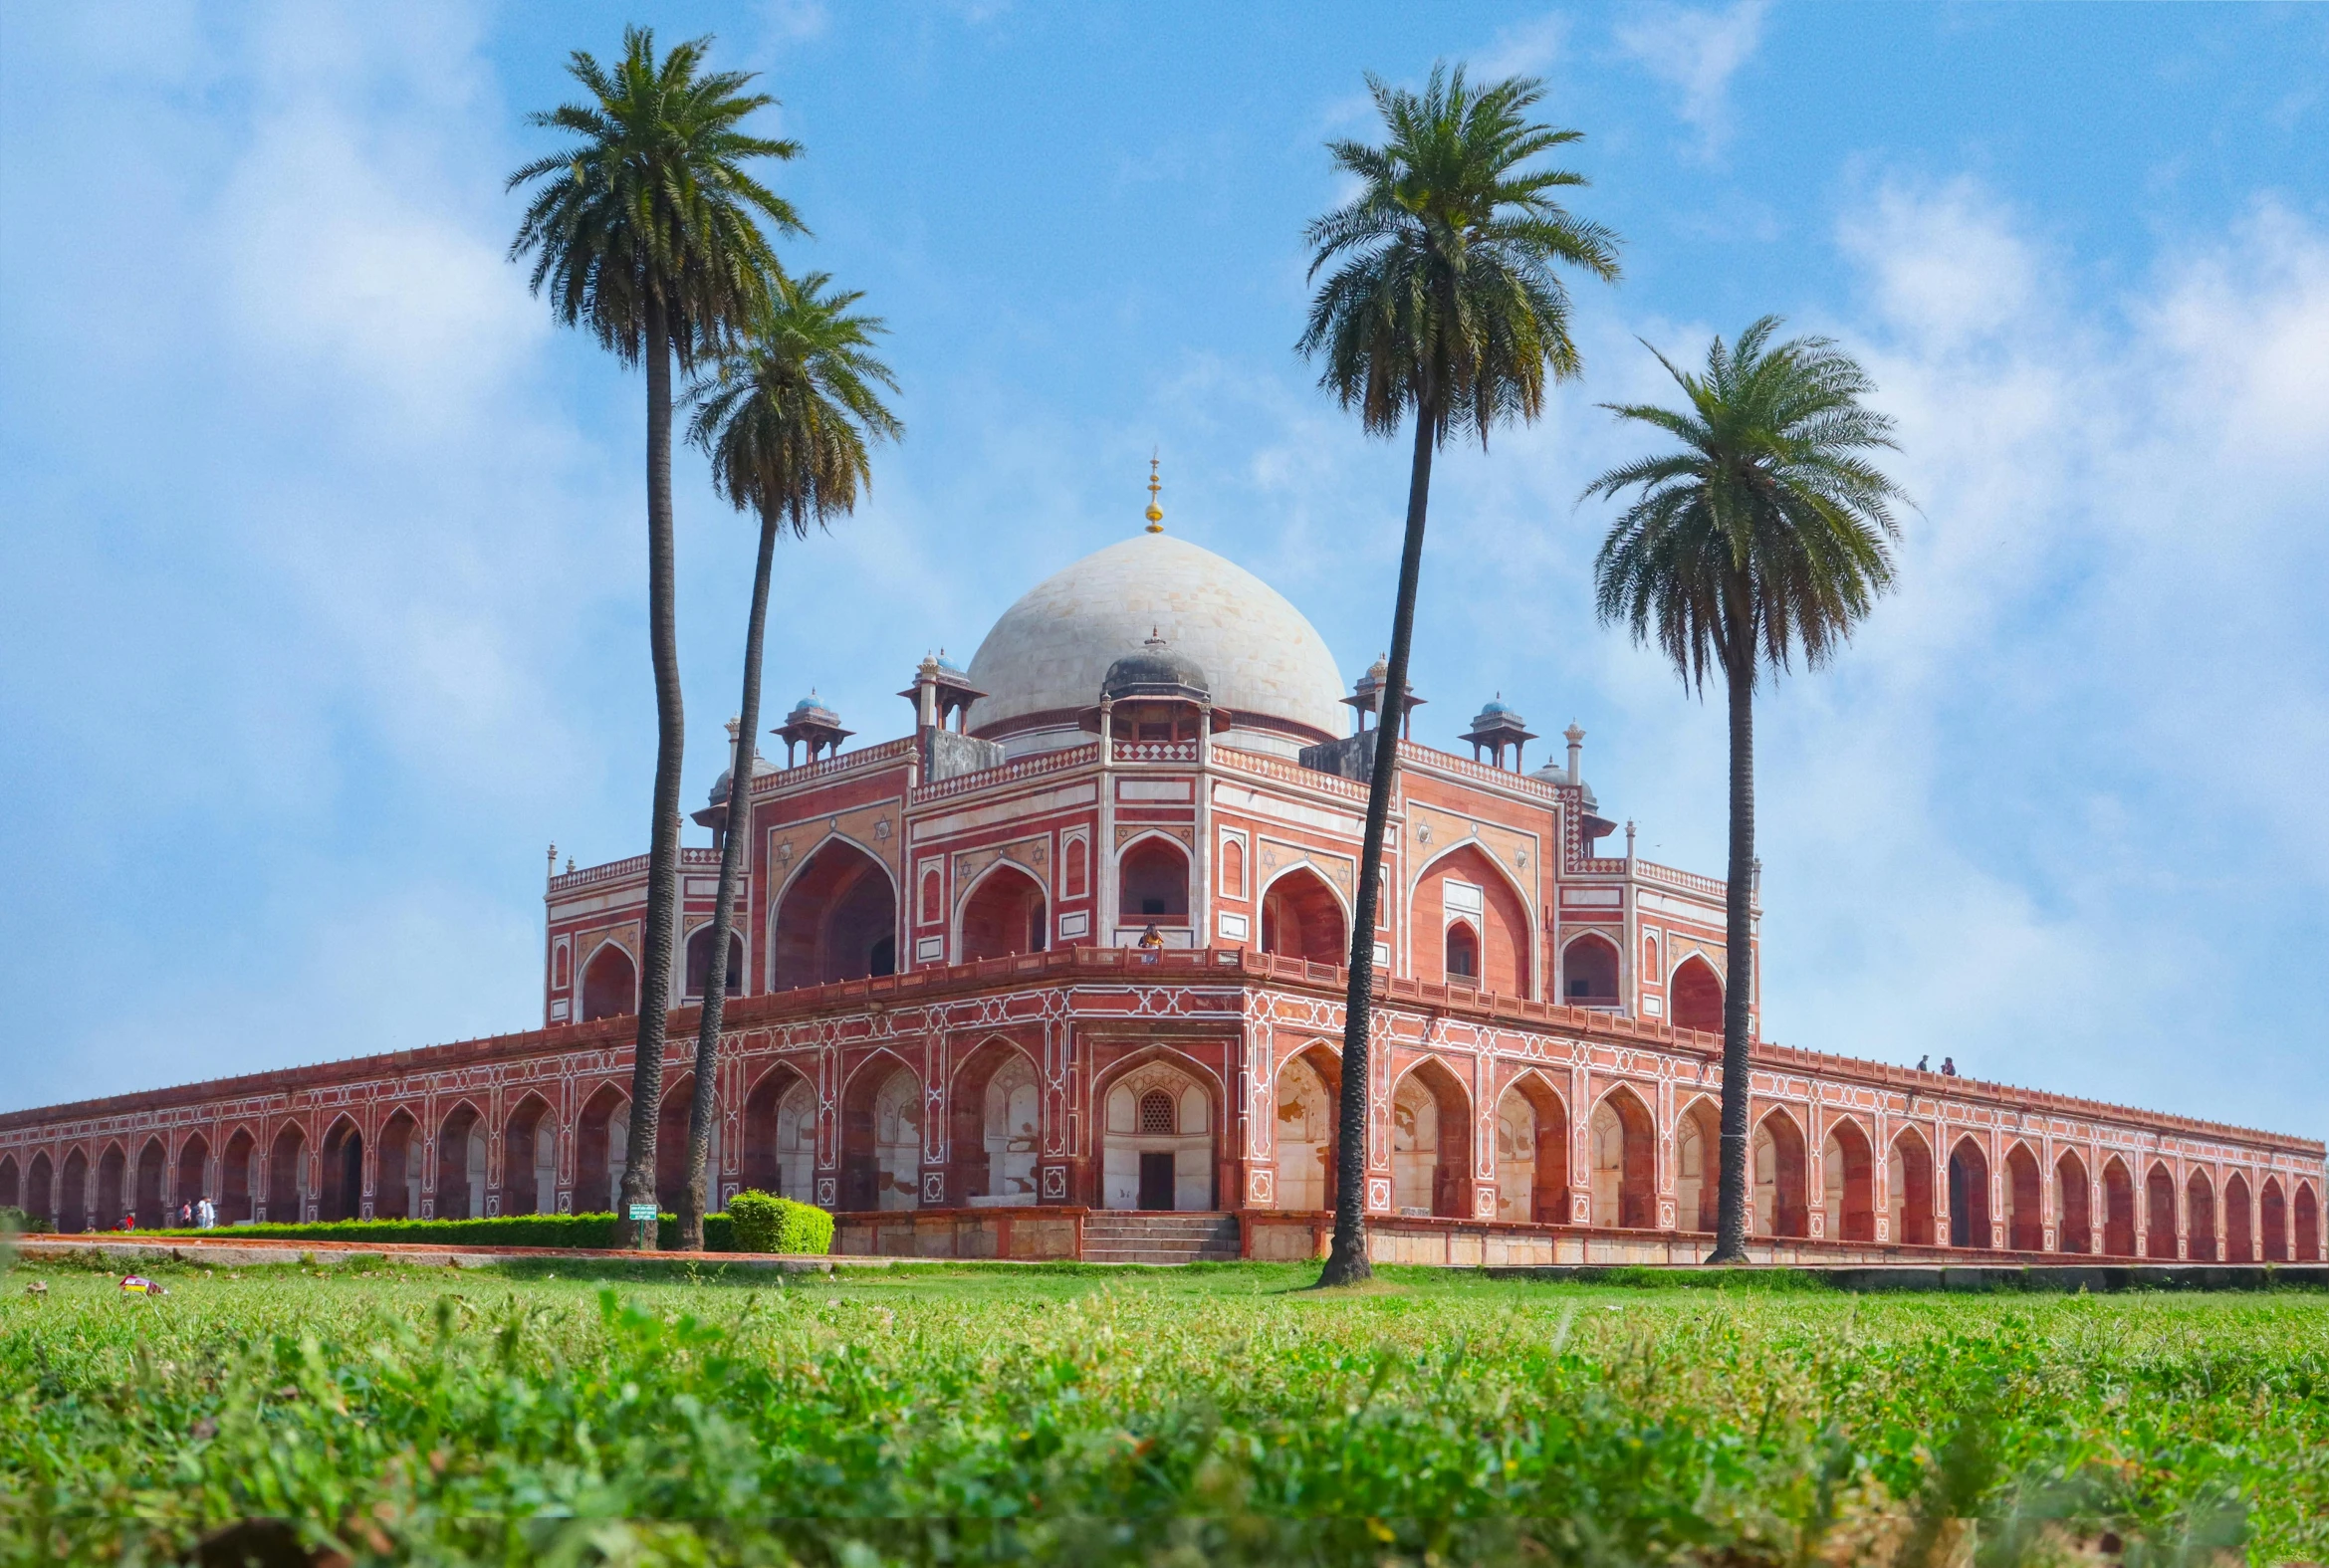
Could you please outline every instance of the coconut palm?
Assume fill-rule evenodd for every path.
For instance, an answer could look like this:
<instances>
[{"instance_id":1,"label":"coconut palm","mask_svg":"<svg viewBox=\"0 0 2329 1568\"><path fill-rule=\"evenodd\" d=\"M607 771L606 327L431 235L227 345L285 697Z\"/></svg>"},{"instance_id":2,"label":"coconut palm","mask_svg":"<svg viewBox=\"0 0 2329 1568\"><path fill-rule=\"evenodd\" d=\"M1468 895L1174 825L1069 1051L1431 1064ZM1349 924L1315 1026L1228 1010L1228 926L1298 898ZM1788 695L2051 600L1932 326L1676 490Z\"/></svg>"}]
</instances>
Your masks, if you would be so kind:
<instances>
[{"instance_id":1,"label":"coconut palm","mask_svg":"<svg viewBox=\"0 0 2329 1568\"><path fill-rule=\"evenodd\" d=\"M1359 182L1352 199L1307 226L1311 279L1333 266L1312 304L1298 351L1322 361L1321 382L1370 434L1392 437L1412 417L1413 447L1402 559L1383 690L1389 695L1377 734L1352 934L1339 1103L1334 1241L1320 1283L1337 1285L1369 1277L1363 1214L1367 1071L1376 914L1434 452L1454 432L1477 437L1485 448L1495 425L1538 416L1548 382L1580 373L1562 265L1611 281L1618 275L1615 236L1571 215L1552 198L1557 190L1586 183L1576 172L1528 164L1539 155L1582 138L1580 132L1535 123L1526 114L1543 95L1540 82L1516 77L1475 90L1462 70L1436 66L1421 95L1366 79L1389 138L1378 146L1348 139L1328 143L1334 168Z\"/></svg>"},{"instance_id":2,"label":"coconut palm","mask_svg":"<svg viewBox=\"0 0 2329 1568\"><path fill-rule=\"evenodd\" d=\"M1779 319L1765 316L1729 344L1714 339L1703 375L1686 372L1658 355L1689 400L1680 411L1647 404L1604 405L1620 416L1674 436L1679 449L1611 469L1586 488L1585 497L1640 492L1601 545L1595 566L1598 613L1671 657L1687 688L1702 693L1711 673L1720 671L1729 700L1730 813L1718 1234L1709 1262L1743 1262L1747 1195L1748 1013L1753 991L1751 907L1755 872L1751 698L1764 665L1775 679L1799 655L1808 668L1827 663L1893 579L1894 505L1903 495L1866 454L1895 446L1890 419L1861 405L1872 384L1860 366L1825 337L1806 336L1771 345Z\"/></svg>"},{"instance_id":3,"label":"coconut palm","mask_svg":"<svg viewBox=\"0 0 2329 1568\"><path fill-rule=\"evenodd\" d=\"M534 187L510 257L534 256L531 289L547 296L560 323L584 328L627 364L644 360L647 392L646 466L649 627L658 724L644 939L628 1151L616 1224L617 1244L654 1246L657 1227L628 1220L630 1205L654 1201L663 1050L676 919L683 720L675 629L670 459L673 361L686 371L764 302L775 259L761 222L781 232L805 232L793 208L745 170L752 159L796 157L797 143L747 134L740 122L775 99L747 91L750 74L702 70L709 38L679 44L658 60L650 30L625 28L621 57L609 67L577 50L568 67L588 98L527 116L530 124L568 131L577 141L516 170L508 188Z\"/></svg>"},{"instance_id":4,"label":"coconut palm","mask_svg":"<svg viewBox=\"0 0 2329 1568\"><path fill-rule=\"evenodd\" d=\"M868 442L901 437L904 428L881 401L879 388L897 389L891 370L870 352L873 338L887 330L878 318L851 313L860 292L826 293L829 276L815 273L797 281L779 274L768 306L748 323L741 340L717 358L689 394L696 404L687 435L710 458L715 489L739 509L755 511L760 519L759 546L747 629L737 751L729 784L718 891L710 936L710 965L702 1004L686 1163L687 1183L678 1208L682 1248L701 1250L716 1062L736 893L751 836L753 763L759 714L764 633L775 544L781 532L805 538L811 526L853 511L862 487L870 487Z\"/></svg>"}]
</instances>

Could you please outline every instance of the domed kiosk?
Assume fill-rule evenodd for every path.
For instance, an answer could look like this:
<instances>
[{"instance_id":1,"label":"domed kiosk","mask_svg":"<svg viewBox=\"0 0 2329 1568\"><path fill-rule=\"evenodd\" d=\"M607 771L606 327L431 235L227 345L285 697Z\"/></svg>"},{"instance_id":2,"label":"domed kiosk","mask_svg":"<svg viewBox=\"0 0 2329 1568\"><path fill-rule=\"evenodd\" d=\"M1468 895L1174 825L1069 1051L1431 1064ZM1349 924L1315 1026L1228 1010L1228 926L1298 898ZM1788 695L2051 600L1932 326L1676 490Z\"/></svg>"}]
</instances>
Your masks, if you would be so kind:
<instances>
[{"instance_id":1,"label":"domed kiosk","mask_svg":"<svg viewBox=\"0 0 2329 1568\"><path fill-rule=\"evenodd\" d=\"M972 736L1002 743L1012 758L1081 744L1088 739L1082 719L1098 700L1111 667L1160 638L1176 659L1204 672L1212 705L1229 713L1228 743L1292 759L1301 748L1338 739L1346 724L1340 675L1323 639L1300 612L1259 577L1212 552L1168 534L1139 534L1086 557L1039 583L1006 611L981 644L968 669L970 683L985 693L969 716Z\"/></svg>"}]
</instances>

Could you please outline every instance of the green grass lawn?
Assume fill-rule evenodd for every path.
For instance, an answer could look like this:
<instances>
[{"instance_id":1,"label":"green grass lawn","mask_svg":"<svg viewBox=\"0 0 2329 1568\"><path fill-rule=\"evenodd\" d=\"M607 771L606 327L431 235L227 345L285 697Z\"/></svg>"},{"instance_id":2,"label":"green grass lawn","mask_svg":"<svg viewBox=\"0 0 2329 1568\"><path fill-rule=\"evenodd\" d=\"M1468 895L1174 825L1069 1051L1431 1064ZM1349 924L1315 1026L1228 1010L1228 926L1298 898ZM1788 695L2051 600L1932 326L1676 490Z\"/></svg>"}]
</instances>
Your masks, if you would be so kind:
<instances>
[{"instance_id":1,"label":"green grass lawn","mask_svg":"<svg viewBox=\"0 0 2329 1568\"><path fill-rule=\"evenodd\" d=\"M122 1297L112 1274L22 1265L0 1282L0 1547L8 1562L176 1561L205 1531L246 1516L287 1517L360 1561L885 1562L2037 1562L2070 1554L2146 1563L2329 1559L2329 1294L1871 1296L1802 1289L1674 1289L1522 1284L1404 1269L1363 1295L1301 1292L1314 1270L1244 1264L1164 1272L951 1267L795 1278L571 1278L550 1262L523 1270L165 1270L166 1298Z\"/></svg>"}]
</instances>

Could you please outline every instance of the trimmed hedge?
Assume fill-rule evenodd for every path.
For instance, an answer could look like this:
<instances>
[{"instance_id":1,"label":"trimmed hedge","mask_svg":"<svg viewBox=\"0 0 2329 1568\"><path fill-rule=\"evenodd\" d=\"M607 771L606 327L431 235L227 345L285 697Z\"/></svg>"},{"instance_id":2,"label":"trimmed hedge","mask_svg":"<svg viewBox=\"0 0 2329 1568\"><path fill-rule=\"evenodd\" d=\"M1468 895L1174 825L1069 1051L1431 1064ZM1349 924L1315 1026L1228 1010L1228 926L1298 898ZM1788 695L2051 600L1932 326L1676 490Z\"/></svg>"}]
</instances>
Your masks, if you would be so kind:
<instances>
[{"instance_id":1,"label":"trimmed hedge","mask_svg":"<svg viewBox=\"0 0 2329 1568\"><path fill-rule=\"evenodd\" d=\"M612 1245L615 1215L600 1214L512 1216L467 1220L380 1220L307 1224L275 1223L220 1227L207 1232L178 1229L134 1232L146 1236L192 1236L306 1239L356 1242L402 1242L603 1249ZM717 1214L704 1217L705 1246L710 1251L737 1251L730 1216ZM660 1215L659 1245L674 1248L679 1240L676 1215Z\"/></svg>"},{"instance_id":2,"label":"trimmed hedge","mask_svg":"<svg viewBox=\"0 0 2329 1568\"><path fill-rule=\"evenodd\" d=\"M734 1250L750 1252L773 1252L821 1255L830 1251L835 1229L833 1215L810 1205L752 1189L731 1197L726 1212L733 1229Z\"/></svg>"}]
</instances>

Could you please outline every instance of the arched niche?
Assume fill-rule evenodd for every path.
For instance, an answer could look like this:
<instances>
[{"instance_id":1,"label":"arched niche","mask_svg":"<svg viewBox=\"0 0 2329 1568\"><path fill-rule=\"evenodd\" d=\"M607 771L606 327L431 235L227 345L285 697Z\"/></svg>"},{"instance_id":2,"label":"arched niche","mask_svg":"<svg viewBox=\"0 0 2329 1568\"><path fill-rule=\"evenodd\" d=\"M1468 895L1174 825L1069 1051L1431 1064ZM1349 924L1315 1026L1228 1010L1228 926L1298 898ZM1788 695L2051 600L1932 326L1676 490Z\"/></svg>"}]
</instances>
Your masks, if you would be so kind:
<instances>
[{"instance_id":1,"label":"arched niche","mask_svg":"<svg viewBox=\"0 0 2329 1568\"><path fill-rule=\"evenodd\" d=\"M57 1209L55 1168L48 1154L43 1151L35 1154L27 1168L23 1206L33 1219L59 1226Z\"/></svg>"},{"instance_id":2,"label":"arched niche","mask_svg":"<svg viewBox=\"0 0 2329 1568\"><path fill-rule=\"evenodd\" d=\"M361 1219L363 1168L363 1140L355 1120L343 1114L327 1130L321 1148L321 1187L318 1210L319 1218L327 1223Z\"/></svg>"},{"instance_id":3,"label":"arched niche","mask_svg":"<svg viewBox=\"0 0 2329 1568\"><path fill-rule=\"evenodd\" d=\"M2224 1215L2223 1237L2224 1260L2233 1263L2251 1263L2256 1261L2252 1218L2253 1194L2242 1173L2234 1172L2227 1177L2224 1187L2223 1204Z\"/></svg>"},{"instance_id":4,"label":"arched niche","mask_svg":"<svg viewBox=\"0 0 2329 1568\"><path fill-rule=\"evenodd\" d=\"M440 1121L436 1144L437 1181L435 1191L435 1218L443 1221L485 1218L487 1130L481 1114L468 1100L462 1100L453 1106Z\"/></svg>"},{"instance_id":5,"label":"arched niche","mask_svg":"<svg viewBox=\"0 0 2329 1568\"><path fill-rule=\"evenodd\" d=\"M897 893L889 873L878 859L838 835L827 837L803 864L779 896L771 927L775 990L785 990L894 974L896 970Z\"/></svg>"},{"instance_id":6,"label":"arched niche","mask_svg":"<svg viewBox=\"0 0 2329 1568\"><path fill-rule=\"evenodd\" d=\"M1527 906L1502 867L1476 844L1464 843L1435 858L1421 870L1412 902L1418 977L1427 982L1476 986L1503 996L1524 998L1531 995L1531 928ZM1470 954L1476 968L1470 977L1450 967L1459 954ZM1470 928L1470 944L1459 944L1451 929L1460 923Z\"/></svg>"},{"instance_id":7,"label":"arched niche","mask_svg":"<svg viewBox=\"0 0 2329 1568\"><path fill-rule=\"evenodd\" d=\"M2195 1169L2186 1183L2186 1256L2195 1261L2214 1261L2216 1257L2216 1209L2213 1185L2206 1171Z\"/></svg>"},{"instance_id":8,"label":"arched niche","mask_svg":"<svg viewBox=\"0 0 2329 1568\"><path fill-rule=\"evenodd\" d=\"M1347 925L1340 901L1325 879L1308 866L1296 866L1275 877L1263 894L1261 916L1261 949L1267 953L1315 963L1341 965L1349 960Z\"/></svg>"},{"instance_id":9,"label":"arched niche","mask_svg":"<svg viewBox=\"0 0 2329 1568\"><path fill-rule=\"evenodd\" d=\"M2293 1236L2292 1261L2322 1261L2320 1201L2311 1183L2299 1182L2296 1186L2292 1211Z\"/></svg>"},{"instance_id":10,"label":"arched niche","mask_svg":"<svg viewBox=\"0 0 2329 1568\"><path fill-rule=\"evenodd\" d=\"M1025 870L1009 862L999 862L977 880L964 902L958 951L963 963L1046 951L1048 946L1048 902L1043 886Z\"/></svg>"},{"instance_id":11,"label":"arched niche","mask_svg":"<svg viewBox=\"0 0 2329 1568\"><path fill-rule=\"evenodd\" d=\"M1678 966L1670 980L1668 994L1671 1023L1676 1027L1720 1035L1724 1028L1724 987L1722 979L1705 957L1694 955Z\"/></svg>"},{"instance_id":12,"label":"arched niche","mask_svg":"<svg viewBox=\"0 0 2329 1568\"><path fill-rule=\"evenodd\" d=\"M2085 1166L2075 1151L2065 1150L2056 1160L2057 1248L2064 1253L2087 1254L2094 1249L2090 1197L2090 1180Z\"/></svg>"},{"instance_id":13,"label":"arched niche","mask_svg":"<svg viewBox=\"0 0 2329 1568\"><path fill-rule=\"evenodd\" d=\"M1720 1113L1714 1101L1703 1097L1694 1100L1681 1112L1676 1125L1676 1224L1680 1231L1714 1233L1719 1224L1720 1156Z\"/></svg>"},{"instance_id":14,"label":"arched niche","mask_svg":"<svg viewBox=\"0 0 2329 1568\"><path fill-rule=\"evenodd\" d=\"M663 1212L677 1214L688 1180L688 1151L696 1078L694 1072L680 1072L667 1079L658 1108L655 1159L656 1202ZM717 1210L716 1180L720 1164L720 1117L716 1093L709 1119L706 1165L706 1213Z\"/></svg>"},{"instance_id":15,"label":"arched niche","mask_svg":"<svg viewBox=\"0 0 2329 1568\"><path fill-rule=\"evenodd\" d=\"M1334 1203L1339 1077L1339 1062L1327 1047L1312 1045L1281 1063L1277 1074L1275 1142L1275 1207L1285 1211L1318 1212L1331 1209Z\"/></svg>"},{"instance_id":16,"label":"arched niche","mask_svg":"<svg viewBox=\"0 0 2329 1568\"><path fill-rule=\"evenodd\" d=\"M1190 917L1190 864L1186 849L1177 841L1155 833L1138 838L1125 848L1118 860L1119 925L1130 927L1187 927Z\"/></svg>"},{"instance_id":17,"label":"arched niche","mask_svg":"<svg viewBox=\"0 0 2329 1568\"><path fill-rule=\"evenodd\" d=\"M849 1212L910 1211L919 1208L924 1104L920 1075L898 1058L880 1051L859 1065L842 1095L840 1135L841 1177L839 1207Z\"/></svg>"},{"instance_id":18,"label":"arched niche","mask_svg":"<svg viewBox=\"0 0 2329 1568\"><path fill-rule=\"evenodd\" d=\"M167 1223L164 1192L167 1163L166 1151L159 1137L149 1137L141 1147L137 1158L131 1208L139 1229L159 1229Z\"/></svg>"},{"instance_id":19,"label":"arched niche","mask_svg":"<svg viewBox=\"0 0 2329 1568\"><path fill-rule=\"evenodd\" d=\"M304 1129L296 1122L287 1122L277 1133L268 1155L267 1219L281 1223L295 1223L306 1220L308 1200L311 1196L309 1181L308 1140Z\"/></svg>"},{"instance_id":20,"label":"arched niche","mask_svg":"<svg viewBox=\"0 0 2329 1568\"><path fill-rule=\"evenodd\" d=\"M58 1228L60 1232L70 1233L91 1230L89 1203L89 1161L84 1149L75 1146L66 1156L61 1167Z\"/></svg>"},{"instance_id":21,"label":"arched niche","mask_svg":"<svg viewBox=\"0 0 2329 1568\"><path fill-rule=\"evenodd\" d=\"M1482 969L1482 945L1478 929L1470 917L1459 917L1449 921L1444 932L1442 962L1443 978L1447 984L1478 988Z\"/></svg>"},{"instance_id":22,"label":"arched niche","mask_svg":"<svg viewBox=\"0 0 2329 1568\"><path fill-rule=\"evenodd\" d=\"M419 1123L411 1111L400 1106L382 1123L378 1132L373 1216L379 1219L417 1219L421 1214L422 1177Z\"/></svg>"},{"instance_id":23,"label":"arched niche","mask_svg":"<svg viewBox=\"0 0 2329 1568\"><path fill-rule=\"evenodd\" d=\"M585 1101L576 1124L576 1184L573 1210L579 1213L620 1214L620 1186L627 1167L630 1111L630 1099L611 1083L600 1085Z\"/></svg>"},{"instance_id":24,"label":"arched niche","mask_svg":"<svg viewBox=\"0 0 2329 1568\"><path fill-rule=\"evenodd\" d=\"M1786 1111L1775 1108L1761 1119L1750 1138L1750 1153L1752 1232L1760 1235L1802 1238L1808 1236L1808 1210L1806 1202L1806 1145L1800 1127Z\"/></svg>"},{"instance_id":25,"label":"arched niche","mask_svg":"<svg viewBox=\"0 0 2329 1568\"><path fill-rule=\"evenodd\" d=\"M1571 940L1562 950L1561 1000L1569 1005L1592 1007L1616 1007L1620 1001L1620 960L1617 946L1606 937L1596 933L1588 933Z\"/></svg>"},{"instance_id":26,"label":"arched niche","mask_svg":"<svg viewBox=\"0 0 2329 1568\"><path fill-rule=\"evenodd\" d=\"M637 972L630 954L617 944L608 941L594 951L582 971L582 1021L634 1014L637 1007Z\"/></svg>"},{"instance_id":27,"label":"arched niche","mask_svg":"<svg viewBox=\"0 0 2329 1568\"><path fill-rule=\"evenodd\" d=\"M699 1000L705 995L711 967L713 926L707 923L689 934L685 950L685 997ZM733 998L744 995L747 962L742 935L731 929L727 970L724 979L724 995Z\"/></svg>"},{"instance_id":28,"label":"arched niche","mask_svg":"<svg viewBox=\"0 0 2329 1568\"><path fill-rule=\"evenodd\" d=\"M1032 1206L1039 1202L1038 1179L1041 1127L1041 1085L1033 1058L1015 1042L995 1036L968 1053L956 1071L949 1099L949 1145L952 1156L947 1178L949 1198L977 1207Z\"/></svg>"},{"instance_id":29,"label":"arched niche","mask_svg":"<svg viewBox=\"0 0 2329 1568\"><path fill-rule=\"evenodd\" d=\"M2259 1189L2259 1213L2260 1250L2264 1261L2289 1261L2289 1242L2287 1205L2278 1176L2267 1176Z\"/></svg>"},{"instance_id":30,"label":"arched niche","mask_svg":"<svg viewBox=\"0 0 2329 1568\"><path fill-rule=\"evenodd\" d=\"M2174 1179L2164 1163L2155 1163L2147 1173L2145 1195L2145 1254L2153 1259L2174 1259L2177 1255L2177 1197Z\"/></svg>"},{"instance_id":31,"label":"arched niche","mask_svg":"<svg viewBox=\"0 0 2329 1568\"><path fill-rule=\"evenodd\" d=\"M2103 1253L2115 1256L2134 1256L2139 1254L2136 1209L2132 1176L2123 1160L2113 1155L2103 1167L2104 1209L2104 1231Z\"/></svg>"},{"instance_id":32,"label":"arched niche","mask_svg":"<svg viewBox=\"0 0 2329 1568\"><path fill-rule=\"evenodd\" d=\"M1930 1145L1915 1128L1906 1128L1892 1140L1887 1157L1887 1179L1891 1239L1900 1244L1932 1245L1935 1240L1935 1167Z\"/></svg>"},{"instance_id":33,"label":"arched niche","mask_svg":"<svg viewBox=\"0 0 2329 1568\"><path fill-rule=\"evenodd\" d=\"M1471 1218L1471 1101L1459 1079L1441 1062L1427 1057L1395 1083L1392 1096L1392 1178L1394 1210L1402 1214Z\"/></svg>"},{"instance_id":34,"label":"arched niche","mask_svg":"<svg viewBox=\"0 0 2329 1568\"><path fill-rule=\"evenodd\" d=\"M815 1086L805 1074L789 1063L777 1063L761 1075L747 1095L744 1110L742 1163L744 1188L814 1204L817 1106Z\"/></svg>"},{"instance_id":35,"label":"arched niche","mask_svg":"<svg viewBox=\"0 0 2329 1568\"><path fill-rule=\"evenodd\" d=\"M1216 1095L1204 1075L1182 1060L1170 1054L1146 1058L1117 1072L1102 1088L1102 1165L1101 1206L1108 1210L1214 1210L1219 1116Z\"/></svg>"},{"instance_id":36,"label":"arched niche","mask_svg":"<svg viewBox=\"0 0 2329 1568\"><path fill-rule=\"evenodd\" d=\"M1987 1249L1991 1244L1991 1231L1988 1164L1986 1156L1977 1141L1970 1136L1961 1138L1951 1151L1948 1166L1951 1246Z\"/></svg>"},{"instance_id":37,"label":"arched niche","mask_svg":"<svg viewBox=\"0 0 2329 1568\"><path fill-rule=\"evenodd\" d=\"M1604 1228L1649 1229L1655 1226L1655 1125L1646 1105L1628 1086L1620 1085L1601 1098L1588 1122L1591 1225Z\"/></svg>"},{"instance_id":38,"label":"arched niche","mask_svg":"<svg viewBox=\"0 0 2329 1568\"><path fill-rule=\"evenodd\" d=\"M126 1192L126 1156L119 1143L110 1143L101 1153L97 1168L97 1201L91 1229L107 1230L117 1229L127 1213Z\"/></svg>"},{"instance_id":39,"label":"arched niche","mask_svg":"<svg viewBox=\"0 0 2329 1568\"><path fill-rule=\"evenodd\" d=\"M548 1101L538 1093L528 1092L506 1118L503 1146L502 1212L511 1216L555 1213L557 1186L557 1129L555 1115Z\"/></svg>"},{"instance_id":40,"label":"arched niche","mask_svg":"<svg viewBox=\"0 0 2329 1568\"><path fill-rule=\"evenodd\" d=\"M188 1136L180 1146L176 1165L174 1193L181 1203L194 1203L210 1195L209 1172L210 1147L206 1138L199 1132Z\"/></svg>"},{"instance_id":41,"label":"arched niche","mask_svg":"<svg viewBox=\"0 0 2329 1568\"><path fill-rule=\"evenodd\" d=\"M255 1136L246 1128L237 1128L229 1137L221 1160L218 1209L220 1222L226 1225L245 1224L255 1219L255 1194L258 1184L258 1146Z\"/></svg>"},{"instance_id":42,"label":"arched niche","mask_svg":"<svg viewBox=\"0 0 2329 1568\"><path fill-rule=\"evenodd\" d=\"M22 1176L14 1154L0 1155L0 1208L22 1208Z\"/></svg>"},{"instance_id":43,"label":"arched niche","mask_svg":"<svg viewBox=\"0 0 2329 1568\"><path fill-rule=\"evenodd\" d=\"M1822 1149L1822 1197L1825 1235L1832 1240L1867 1242L1875 1240L1873 1145L1864 1129L1850 1117L1833 1120L1824 1137Z\"/></svg>"},{"instance_id":44,"label":"arched niche","mask_svg":"<svg viewBox=\"0 0 2329 1568\"><path fill-rule=\"evenodd\" d=\"M2019 1251L2039 1251L2044 1249L2043 1202L2043 1183L2036 1158L2026 1144L2017 1140L2006 1152L2003 1190L2008 1248Z\"/></svg>"},{"instance_id":45,"label":"arched niche","mask_svg":"<svg viewBox=\"0 0 2329 1568\"><path fill-rule=\"evenodd\" d=\"M1565 1103L1542 1076L1530 1070L1519 1075L1505 1091L1498 1103L1497 1144L1497 1212L1499 1219L1539 1224L1568 1224L1568 1128Z\"/></svg>"}]
</instances>

